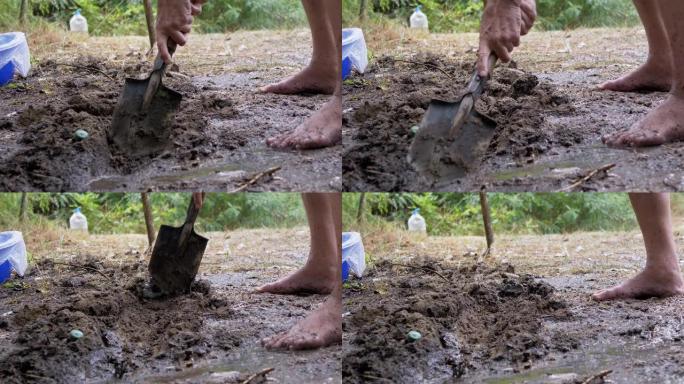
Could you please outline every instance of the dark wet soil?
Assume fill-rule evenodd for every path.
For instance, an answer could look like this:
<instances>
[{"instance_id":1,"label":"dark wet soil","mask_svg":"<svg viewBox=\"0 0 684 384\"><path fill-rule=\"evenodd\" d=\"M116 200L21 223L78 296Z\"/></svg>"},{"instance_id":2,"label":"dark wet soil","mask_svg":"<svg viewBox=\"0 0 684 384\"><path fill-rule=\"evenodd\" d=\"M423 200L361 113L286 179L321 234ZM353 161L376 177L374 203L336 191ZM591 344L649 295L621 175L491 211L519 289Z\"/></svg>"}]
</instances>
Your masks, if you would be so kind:
<instances>
[{"instance_id":1,"label":"dark wet soil","mask_svg":"<svg viewBox=\"0 0 684 384\"><path fill-rule=\"evenodd\" d=\"M483 266L456 268L443 267L435 260L424 260L407 268L384 262L375 267L356 289L346 289L344 307L348 314L343 320L344 338L343 378L350 383L373 382L387 379L397 383L439 383L449 380L471 377L475 372L493 370L493 364L505 364L522 371L533 362L556 350L568 351L578 347L577 340L561 332L548 332L543 326L543 318L552 318L561 321L570 317L564 302L558 299L551 286L528 275L517 275L510 266L491 268ZM423 338L411 342L407 337L409 331L419 331Z\"/></svg>"},{"instance_id":2,"label":"dark wet soil","mask_svg":"<svg viewBox=\"0 0 684 384\"><path fill-rule=\"evenodd\" d=\"M226 383L241 382L251 375L267 368L275 368L268 376L285 383L304 382L339 382L339 363L335 348L305 353L267 352L258 344L261 338L286 328L313 308L320 298L294 298L270 295L246 295L244 284L255 277L233 276L210 276L195 283L190 294L166 300L152 301L143 299L139 292L147 266L142 261L124 266L107 265L87 256L64 265L46 261L37 264L25 279L14 279L0 290L0 337L0 382L12 383L139 382L190 383ZM69 335L74 328L83 331L83 338L77 339Z\"/></svg>"},{"instance_id":3,"label":"dark wet soil","mask_svg":"<svg viewBox=\"0 0 684 384\"><path fill-rule=\"evenodd\" d=\"M428 260L422 260L407 268L382 262L361 280L349 284L345 289L344 346L343 377L349 382L441 383L542 384L615 383L679 383L683 373L684 297L597 303L590 299L591 292L618 284L621 280L610 273L544 278L515 273L511 267L455 267ZM409 330L419 330L424 338L413 342L406 340Z\"/></svg>"},{"instance_id":4,"label":"dark wet soil","mask_svg":"<svg viewBox=\"0 0 684 384\"><path fill-rule=\"evenodd\" d=\"M603 135L627 128L664 98L664 94L623 94L597 91L593 88L599 81L596 69L567 73L532 74L514 64L501 65L495 70L484 94L476 104L477 111L497 122L497 131L480 164L461 179L437 180L417 174L407 160L408 149L413 139L411 128L420 124L431 99L455 100L466 86L474 65L469 60L457 61L420 53L408 60L384 57L373 62L364 75L357 74L344 84L345 112L343 116L345 143L343 166L344 189L352 191L414 191L437 190L470 191L483 188L494 191L555 191L567 188L593 171L610 164L617 164L608 172L597 172L572 190L659 191L679 190L683 183L684 147L680 144L670 144L656 148L633 150L607 148L600 140Z\"/></svg>"},{"instance_id":5,"label":"dark wet soil","mask_svg":"<svg viewBox=\"0 0 684 384\"><path fill-rule=\"evenodd\" d=\"M251 76L247 73L227 74L223 77L191 78L181 72L173 72L163 80L167 86L183 95L181 106L170 127L171 133L167 147L147 157L132 157L108 143L106 133L126 77L143 78L148 74L149 66L143 56L137 65L128 64L123 68L96 57L81 57L71 62L42 61L37 64L28 79L20 80L0 90L0 136L2 140L0 160L0 191L44 191L187 190L202 188L206 190L233 190L262 172L278 166L283 167L272 175L265 175L249 186L249 190L334 190L340 188L339 171L340 167L339 148L303 152L270 150L265 144L265 138L294 128L325 102L325 96L282 96L255 94L257 76ZM84 140L76 139L75 132L81 128L90 135Z\"/></svg>"}]
</instances>

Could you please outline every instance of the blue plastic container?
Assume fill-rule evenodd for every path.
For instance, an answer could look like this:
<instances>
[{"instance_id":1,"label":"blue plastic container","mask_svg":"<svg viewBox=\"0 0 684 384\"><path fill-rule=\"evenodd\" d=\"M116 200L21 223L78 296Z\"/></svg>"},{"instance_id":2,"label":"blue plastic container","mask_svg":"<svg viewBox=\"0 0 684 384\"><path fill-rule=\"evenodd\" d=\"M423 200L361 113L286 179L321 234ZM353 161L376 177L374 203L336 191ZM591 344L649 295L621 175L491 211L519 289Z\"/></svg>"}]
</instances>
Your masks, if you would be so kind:
<instances>
[{"instance_id":1,"label":"blue plastic container","mask_svg":"<svg viewBox=\"0 0 684 384\"><path fill-rule=\"evenodd\" d=\"M11 277L12 267L12 266L9 260L6 260L4 263L0 264L0 284L4 283L6 281Z\"/></svg>"},{"instance_id":2,"label":"blue plastic container","mask_svg":"<svg viewBox=\"0 0 684 384\"><path fill-rule=\"evenodd\" d=\"M342 281L345 282L349 278L349 274L350 268L349 264L347 261L343 261L342 264Z\"/></svg>"},{"instance_id":3,"label":"blue plastic container","mask_svg":"<svg viewBox=\"0 0 684 384\"><path fill-rule=\"evenodd\" d=\"M9 61L4 67L0 68L0 87L4 86L11 82L14 76L14 72L15 70L14 65L12 61Z\"/></svg>"},{"instance_id":4,"label":"blue plastic container","mask_svg":"<svg viewBox=\"0 0 684 384\"><path fill-rule=\"evenodd\" d=\"M345 80L351 75L352 71L352 63L351 58L347 57L343 59L342 64L342 79Z\"/></svg>"}]
</instances>

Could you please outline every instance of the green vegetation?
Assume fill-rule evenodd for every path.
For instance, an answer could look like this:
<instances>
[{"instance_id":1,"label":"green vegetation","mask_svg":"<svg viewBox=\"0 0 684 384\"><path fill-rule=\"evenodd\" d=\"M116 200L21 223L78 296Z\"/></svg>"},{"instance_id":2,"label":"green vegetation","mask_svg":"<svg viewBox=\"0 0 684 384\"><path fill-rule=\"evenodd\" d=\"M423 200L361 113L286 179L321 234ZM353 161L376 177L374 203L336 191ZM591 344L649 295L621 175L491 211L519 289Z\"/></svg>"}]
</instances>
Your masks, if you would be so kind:
<instances>
[{"instance_id":1,"label":"green vegetation","mask_svg":"<svg viewBox=\"0 0 684 384\"><path fill-rule=\"evenodd\" d=\"M66 193L62 194L50 193L29 193L26 216L27 221L37 223L51 222L59 226L67 227L69 218L74 208L80 207L88 219L90 233L145 233L145 228L141 195L133 193ZM285 228L306 224L305 213L298 193L270 193L218 194L208 193L197 223L201 231L219 231L237 228L249 228L270 227ZM157 226L161 224L180 225L185 217L190 195L185 193L150 193L149 198L152 209L152 215ZM18 225L20 209L21 194L15 193L0 194L0 229L7 230Z\"/></svg>"},{"instance_id":2,"label":"green vegetation","mask_svg":"<svg viewBox=\"0 0 684 384\"><path fill-rule=\"evenodd\" d=\"M83 14L87 18L91 35L146 35L147 31L142 0L28 0L27 19L32 24L44 24L48 22L57 24L67 29L69 20L76 9L81 9ZM194 30L205 33L216 32L223 32L240 29L282 29L306 26L306 17L299 0L209 0L204 7L203 14L196 19ZM22 0L3 0L0 4L0 31L18 28L18 23ZM157 1L153 0L153 6L155 10Z\"/></svg>"},{"instance_id":3,"label":"green vegetation","mask_svg":"<svg viewBox=\"0 0 684 384\"><path fill-rule=\"evenodd\" d=\"M423 12L428 16L431 32L464 32L477 31L484 4L482 0L343 0L345 25L358 23L362 3L367 3L365 12L371 22L383 22L383 20L390 19L407 26L409 18L416 6L421 4ZM537 0L538 14L536 28L544 30L561 30L582 27L605 27L632 26L638 24L638 16L631 0Z\"/></svg>"},{"instance_id":4,"label":"green vegetation","mask_svg":"<svg viewBox=\"0 0 684 384\"><path fill-rule=\"evenodd\" d=\"M626 194L602 193L489 193L488 198L491 211L493 228L496 233L531 234L566 233L576 231L610 231L636 229L636 222ZM484 231L478 194L464 193L399 193L395 194L381 193L367 193L365 197L366 202L361 219L366 226L380 228L385 227L404 228L412 210L418 207L427 224L429 233L433 235L482 235ZM359 227L358 218L359 194L345 194L343 201L343 219L346 229Z\"/></svg>"}]
</instances>

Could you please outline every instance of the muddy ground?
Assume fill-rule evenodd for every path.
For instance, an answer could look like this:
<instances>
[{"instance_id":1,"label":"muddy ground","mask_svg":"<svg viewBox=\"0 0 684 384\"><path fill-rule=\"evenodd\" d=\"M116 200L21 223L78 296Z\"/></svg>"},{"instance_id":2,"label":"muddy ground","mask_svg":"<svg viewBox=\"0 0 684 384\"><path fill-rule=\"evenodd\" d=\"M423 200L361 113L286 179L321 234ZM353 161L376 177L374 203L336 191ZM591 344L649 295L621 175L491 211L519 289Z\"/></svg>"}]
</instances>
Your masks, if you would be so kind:
<instances>
[{"instance_id":1,"label":"muddy ground","mask_svg":"<svg viewBox=\"0 0 684 384\"><path fill-rule=\"evenodd\" d=\"M627 233L500 237L492 256L483 260L479 257L484 240L476 237L432 238L419 241L402 236L388 236L379 243L366 242L376 264L363 279L347 283L344 295L344 338L343 377L350 382L403 383L419 382L434 383L635 383L679 383L683 374L684 298L637 300L608 303L594 303L588 296L596 290L611 286L636 272L643 264L643 254L639 247L640 235ZM405 334L412 329L421 331L423 339L409 343Z\"/></svg>"},{"instance_id":2,"label":"muddy ground","mask_svg":"<svg viewBox=\"0 0 684 384\"><path fill-rule=\"evenodd\" d=\"M210 234L210 247L200 271L200 278L189 295L161 301L141 299L140 290L146 271L144 238L136 236L99 236L86 239L68 239L52 257L41 257L24 279L14 279L0 289L0 381L10 383L141 382L170 383L223 383L242 382L252 375L268 368L274 369L266 376L275 383L340 383L340 350L339 346L311 352L269 352L260 346L259 339L292 326L323 300L322 296L298 297L252 294L255 287L287 272L305 259L305 249L285 251L276 247L260 249L262 257L256 257L244 244L251 236L262 236L268 244L293 244L302 239L306 245L306 230L293 230L275 234L245 231L223 234ZM84 337L75 339L68 334L74 329L82 330Z\"/></svg>"},{"instance_id":3,"label":"muddy ground","mask_svg":"<svg viewBox=\"0 0 684 384\"><path fill-rule=\"evenodd\" d=\"M30 76L0 90L0 134L2 138L0 161L0 189L8 191L31 191L196 190L232 191L251 181L246 190L337 190L341 188L340 167L340 147L309 151L275 151L265 145L266 138L289 131L302 122L324 103L327 97L319 95L289 96L268 95L255 92L259 87L293 73L308 62L308 30L270 33L260 32L194 36L192 48L181 49L175 58L177 65L164 80L165 84L183 95L181 106L171 126L171 135L167 149L146 157L131 157L108 143L106 133L126 77L143 78L149 74L151 58L147 56L143 38L93 38L80 41L70 37L55 42L52 51L40 46ZM88 131L89 137L81 141L74 136L77 129ZM282 49L282 41L297 42L288 44L289 50ZM282 167L274 172L255 177L276 167Z\"/></svg>"},{"instance_id":4,"label":"muddy ground","mask_svg":"<svg viewBox=\"0 0 684 384\"><path fill-rule=\"evenodd\" d=\"M473 34L416 36L406 33L389 40L373 42L372 32L366 37L375 56L365 74L357 74L345 82L343 178L346 191L416 191L433 190L470 191L485 188L492 191L553 191L564 190L605 191L668 191L681 189L684 176L682 171L684 147L679 143L644 149L610 149L601 143L602 136L628 127L664 99L666 94L611 93L596 90L595 85L636 67L646 56L642 30L582 30L566 33L534 33L528 37L510 65L499 65L475 109L497 122L495 136L478 165L460 179L437 180L417 174L406 159L413 136L410 128L419 125L431 99L454 100L466 85L474 67ZM597 171L607 166L609 171Z\"/></svg>"}]
</instances>

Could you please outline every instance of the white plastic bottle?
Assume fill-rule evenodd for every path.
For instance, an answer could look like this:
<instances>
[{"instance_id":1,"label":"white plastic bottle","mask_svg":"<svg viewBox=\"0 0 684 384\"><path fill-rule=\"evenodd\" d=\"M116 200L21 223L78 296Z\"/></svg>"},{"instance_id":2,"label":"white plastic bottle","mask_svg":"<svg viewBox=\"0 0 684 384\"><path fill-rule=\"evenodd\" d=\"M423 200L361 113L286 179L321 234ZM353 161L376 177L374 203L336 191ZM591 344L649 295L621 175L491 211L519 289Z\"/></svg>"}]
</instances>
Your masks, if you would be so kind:
<instances>
[{"instance_id":1,"label":"white plastic bottle","mask_svg":"<svg viewBox=\"0 0 684 384\"><path fill-rule=\"evenodd\" d=\"M69 225L71 230L82 231L86 233L88 232L88 225L87 218L81 212L80 207L77 207L72 215L69 220Z\"/></svg>"},{"instance_id":2,"label":"white plastic bottle","mask_svg":"<svg viewBox=\"0 0 684 384\"><path fill-rule=\"evenodd\" d=\"M410 18L410 27L413 29L421 29L427 31L428 29L428 19L426 15L421 11L421 6L417 6L414 12Z\"/></svg>"},{"instance_id":3,"label":"white plastic bottle","mask_svg":"<svg viewBox=\"0 0 684 384\"><path fill-rule=\"evenodd\" d=\"M70 31L73 32L88 33L88 23L85 17L81 15L81 10L77 9L75 13L70 20Z\"/></svg>"},{"instance_id":4,"label":"white plastic bottle","mask_svg":"<svg viewBox=\"0 0 684 384\"><path fill-rule=\"evenodd\" d=\"M419 214L420 208L415 208L411 216L408 221L408 231L413 232L426 233L426 224L425 219Z\"/></svg>"}]
</instances>

